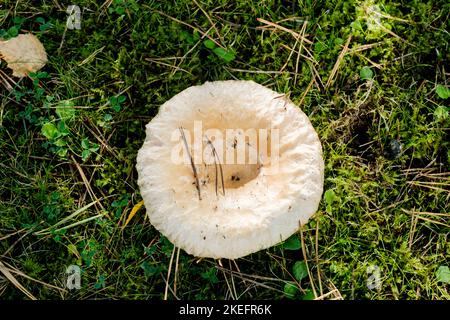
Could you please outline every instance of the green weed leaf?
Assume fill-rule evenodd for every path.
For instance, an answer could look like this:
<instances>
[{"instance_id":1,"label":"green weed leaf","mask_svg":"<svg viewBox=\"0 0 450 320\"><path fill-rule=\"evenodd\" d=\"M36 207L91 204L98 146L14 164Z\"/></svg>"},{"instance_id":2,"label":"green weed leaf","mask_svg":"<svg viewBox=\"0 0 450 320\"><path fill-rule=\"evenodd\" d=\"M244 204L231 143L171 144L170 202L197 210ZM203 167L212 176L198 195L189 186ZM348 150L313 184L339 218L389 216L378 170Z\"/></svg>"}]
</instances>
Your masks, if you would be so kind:
<instances>
[{"instance_id":1,"label":"green weed leaf","mask_svg":"<svg viewBox=\"0 0 450 320\"><path fill-rule=\"evenodd\" d=\"M294 264L293 269L293 274L295 278L299 281L300 281L306 277L308 276L308 272L306 264L304 261L298 261Z\"/></svg>"},{"instance_id":2,"label":"green weed leaf","mask_svg":"<svg viewBox=\"0 0 450 320\"><path fill-rule=\"evenodd\" d=\"M291 282L289 282L285 284L284 289L284 293L286 297L290 299L294 299L297 294L299 291L298 287L293 283Z\"/></svg>"},{"instance_id":3,"label":"green weed leaf","mask_svg":"<svg viewBox=\"0 0 450 320\"><path fill-rule=\"evenodd\" d=\"M366 66L364 66L360 71L360 78L363 80L369 80L373 78L373 72L370 67Z\"/></svg>"},{"instance_id":4,"label":"green weed leaf","mask_svg":"<svg viewBox=\"0 0 450 320\"><path fill-rule=\"evenodd\" d=\"M447 266L440 266L437 271L436 273L436 277L438 281L450 284L450 268Z\"/></svg>"},{"instance_id":5,"label":"green weed leaf","mask_svg":"<svg viewBox=\"0 0 450 320\"><path fill-rule=\"evenodd\" d=\"M41 132L47 139L51 140L57 138L59 134L59 132L57 128L53 123L49 122L46 122L42 127Z\"/></svg>"},{"instance_id":6,"label":"green weed leaf","mask_svg":"<svg viewBox=\"0 0 450 320\"><path fill-rule=\"evenodd\" d=\"M310 289L306 290L306 293L301 296L301 299L304 300L314 300L315 298L314 292Z\"/></svg>"},{"instance_id":7,"label":"green weed leaf","mask_svg":"<svg viewBox=\"0 0 450 320\"><path fill-rule=\"evenodd\" d=\"M436 88L436 92L439 97L443 99L446 99L450 97L450 89L439 84Z\"/></svg>"},{"instance_id":8,"label":"green weed leaf","mask_svg":"<svg viewBox=\"0 0 450 320\"><path fill-rule=\"evenodd\" d=\"M235 54L220 47L217 47L213 49L213 51L216 55L224 60L224 61L229 62L233 61L235 58Z\"/></svg>"},{"instance_id":9,"label":"green weed leaf","mask_svg":"<svg viewBox=\"0 0 450 320\"><path fill-rule=\"evenodd\" d=\"M77 109L73 108L74 104L73 101L67 100L63 100L58 103L56 107L56 112L58 116L59 116L61 120L71 120L75 116L76 110Z\"/></svg>"},{"instance_id":10,"label":"green weed leaf","mask_svg":"<svg viewBox=\"0 0 450 320\"><path fill-rule=\"evenodd\" d=\"M295 234L289 238L285 241L284 241L282 245L283 249L288 250L298 250L301 248L301 244L296 234Z\"/></svg>"},{"instance_id":11,"label":"green weed leaf","mask_svg":"<svg viewBox=\"0 0 450 320\"><path fill-rule=\"evenodd\" d=\"M205 46L207 48L212 50L217 47L215 43L211 40L209 39L207 39L203 41L203 43Z\"/></svg>"}]
</instances>

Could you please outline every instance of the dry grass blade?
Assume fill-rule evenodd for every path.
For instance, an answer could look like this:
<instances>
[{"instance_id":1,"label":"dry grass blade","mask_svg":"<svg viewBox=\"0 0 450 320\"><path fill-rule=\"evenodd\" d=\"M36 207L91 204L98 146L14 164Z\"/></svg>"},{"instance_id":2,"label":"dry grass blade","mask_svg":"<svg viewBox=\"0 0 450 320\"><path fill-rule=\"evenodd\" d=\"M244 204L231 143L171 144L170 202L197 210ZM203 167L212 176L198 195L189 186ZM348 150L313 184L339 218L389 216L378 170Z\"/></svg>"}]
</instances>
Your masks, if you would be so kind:
<instances>
[{"instance_id":1,"label":"dry grass blade","mask_svg":"<svg viewBox=\"0 0 450 320\"><path fill-rule=\"evenodd\" d=\"M309 62L308 63L308 64L311 70L311 74L313 75L313 80L316 85L317 89L320 91L322 90L320 89L325 87L319 73L315 67L313 63ZM315 80L318 79L318 82Z\"/></svg>"},{"instance_id":2,"label":"dry grass blade","mask_svg":"<svg viewBox=\"0 0 450 320\"><path fill-rule=\"evenodd\" d=\"M28 229L22 228L24 229L20 229L16 231L6 235L2 237L0 237L0 241L8 239L10 237L23 232L27 230Z\"/></svg>"},{"instance_id":3,"label":"dry grass blade","mask_svg":"<svg viewBox=\"0 0 450 320\"><path fill-rule=\"evenodd\" d=\"M369 44L361 45L360 45L354 48L349 49L348 52L350 54L367 50L379 45L383 43L381 42L378 42Z\"/></svg>"},{"instance_id":4,"label":"dry grass blade","mask_svg":"<svg viewBox=\"0 0 450 320\"><path fill-rule=\"evenodd\" d=\"M79 67L89 63L93 61L96 56L104 50L105 46L102 47L96 50L92 53L86 58L77 65Z\"/></svg>"},{"instance_id":5,"label":"dry grass blade","mask_svg":"<svg viewBox=\"0 0 450 320\"><path fill-rule=\"evenodd\" d=\"M390 30L388 29L379 22L377 21L374 22L381 28L379 29L381 29L385 32L402 41L412 46L417 47L414 44L410 43Z\"/></svg>"},{"instance_id":6,"label":"dry grass blade","mask_svg":"<svg viewBox=\"0 0 450 320\"><path fill-rule=\"evenodd\" d=\"M12 83L15 87L17 84L14 80L9 77L6 73L1 70L0 71L0 77L3 83L5 88L9 91L12 91L13 89ZM0 125L1 127L1 123L0 121Z\"/></svg>"},{"instance_id":7,"label":"dry grass blade","mask_svg":"<svg viewBox=\"0 0 450 320\"><path fill-rule=\"evenodd\" d=\"M205 10L200 6L196 0L192 0L203 13L206 17L210 23L212 28L213 28L216 33L222 44L224 43L224 41L215 25L212 20L211 18Z\"/></svg>"},{"instance_id":8,"label":"dry grass blade","mask_svg":"<svg viewBox=\"0 0 450 320\"><path fill-rule=\"evenodd\" d=\"M295 42L293 47L291 49L289 46L282 44L282 47L286 48L291 51L290 52L288 57L286 61L282 67L281 66L280 72L282 72L287 66L292 56L299 41L298 37Z\"/></svg>"},{"instance_id":9,"label":"dry grass blade","mask_svg":"<svg viewBox=\"0 0 450 320\"><path fill-rule=\"evenodd\" d=\"M308 262L308 257L306 252L306 248L303 233L303 228L301 223L299 220L299 230L301 239L302 254L303 252L304 259L308 273L309 279L310 279L311 287L313 291L315 297L317 297L318 296L315 288L314 281L314 280L310 271L309 265Z\"/></svg>"},{"instance_id":10,"label":"dry grass blade","mask_svg":"<svg viewBox=\"0 0 450 320\"><path fill-rule=\"evenodd\" d=\"M338 293L338 290L336 289L334 289L328 292L329 293L322 294L318 297L317 297L313 300L323 300L328 297L334 294Z\"/></svg>"},{"instance_id":11,"label":"dry grass blade","mask_svg":"<svg viewBox=\"0 0 450 320\"><path fill-rule=\"evenodd\" d=\"M378 69L381 69L382 67L382 65L377 63L373 61L361 54L357 53L355 53L357 56L365 60L374 67Z\"/></svg>"},{"instance_id":12,"label":"dry grass blade","mask_svg":"<svg viewBox=\"0 0 450 320\"><path fill-rule=\"evenodd\" d=\"M442 188L445 187L450 187L450 185L447 183L432 182L422 181L407 181L407 184L412 185L419 187L422 187L431 189L445 192L450 193L450 189Z\"/></svg>"},{"instance_id":13,"label":"dry grass blade","mask_svg":"<svg viewBox=\"0 0 450 320\"><path fill-rule=\"evenodd\" d=\"M276 29L277 29L290 33L296 39L300 39L306 43L310 44L314 43L312 41L301 35L301 34L287 28L261 18L257 18L257 21L273 27Z\"/></svg>"},{"instance_id":14,"label":"dry grass blade","mask_svg":"<svg viewBox=\"0 0 450 320\"><path fill-rule=\"evenodd\" d=\"M90 185L89 181L86 176L82 168L81 167L72 155L71 154L71 158L76 167L79 172L82 179L91 198L96 206L97 208L97 203L103 211L104 210L105 210L103 206L93 191Z\"/></svg>"},{"instance_id":15,"label":"dry grass blade","mask_svg":"<svg viewBox=\"0 0 450 320\"><path fill-rule=\"evenodd\" d=\"M244 282L247 282L256 286L258 286L271 290L284 294L284 291L281 290L268 285L260 281L271 281L285 283L285 281L280 279L251 275L224 268L221 266L216 266L217 269L220 270L225 273L230 273L234 274ZM255 280L252 279L257 279Z\"/></svg>"},{"instance_id":16,"label":"dry grass blade","mask_svg":"<svg viewBox=\"0 0 450 320\"><path fill-rule=\"evenodd\" d=\"M297 50L295 50L296 44L299 42L295 42L293 48L292 48L287 45L283 44L281 44L281 47L285 48L290 51L290 55L289 55L287 60L280 71L281 73L287 65L292 55L292 54L297 53L295 54L300 54L300 56L306 60L316 65L319 63L312 57L307 56L301 53Z\"/></svg>"},{"instance_id":17,"label":"dry grass blade","mask_svg":"<svg viewBox=\"0 0 450 320\"><path fill-rule=\"evenodd\" d=\"M203 42L203 40L210 31L212 28L212 27L206 31L200 38L183 56L179 58L180 60L175 69L174 67L171 73L171 77L172 76L179 70L176 68L179 68L189 54L194 51L197 46ZM170 58L165 58L167 59L171 59L174 57L168 57ZM154 59L156 60L160 60L161 58L159 59ZM177 59L176 57L175 60Z\"/></svg>"},{"instance_id":18,"label":"dry grass blade","mask_svg":"<svg viewBox=\"0 0 450 320\"><path fill-rule=\"evenodd\" d=\"M5 267L7 267L10 272L18 275L32 281L40 284L49 288L54 289L63 293L67 293L67 291L66 289L55 286L39 280L29 276L22 272L13 268L13 267L5 262Z\"/></svg>"},{"instance_id":19,"label":"dry grass blade","mask_svg":"<svg viewBox=\"0 0 450 320\"><path fill-rule=\"evenodd\" d=\"M103 213L101 213L96 215L82 220L68 225L57 229L53 230L53 232L58 232L64 230L69 229L73 227L78 226L96 219L102 217L106 215ZM45 232L41 232L40 235L46 235L51 234L52 231L49 231Z\"/></svg>"},{"instance_id":20,"label":"dry grass blade","mask_svg":"<svg viewBox=\"0 0 450 320\"><path fill-rule=\"evenodd\" d=\"M411 218L411 226L409 234L408 243L408 247L410 250L414 242L414 236L417 226L418 219L417 218L414 212L410 212L412 213Z\"/></svg>"},{"instance_id":21,"label":"dry grass blade","mask_svg":"<svg viewBox=\"0 0 450 320\"><path fill-rule=\"evenodd\" d=\"M412 214L413 218L415 217L415 219L420 219L425 221L443 226L450 228L450 224L447 224L443 222L433 219L425 217L426 216L433 216L437 218L437 219L441 218L442 219L446 218L450 218L450 213L442 213L424 212L420 212L407 210L402 208L401 210L406 213L411 214Z\"/></svg>"},{"instance_id":22,"label":"dry grass blade","mask_svg":"<svg viewBox=\"0 0 450 320\"><path fill-rule=\"evenodd\" d=\"M101 146L117 159L119 159L119 157L117 153L114 149L109 146L108 142L95 125L89 119L88 122L92 124L92 126L98 131L96 132L92 129L89 127L91 126L86 123L83 123L84 127L90 131L91 133L101 145Z\"/></svg>"},{"instance_id":23,"label":"dry grass blade","mask_svg":"<svg viewBox=\"0 0 450 320\"><path fill-rule=\"evenodd\" d=\"M180 248L178 248L177 251L175 266L175 271L174 280L173 291L175 296L176 296L177 290L177 283L179 275L178 273L179 261L180 252Z\"/></svg>"},{"instance_id":24,"label":"dry grass blade","mask_svg":"<svg viewBox=\"0 0 450 320\"><path fill-rule=\"evenodd\" d=\"M241 72L245 73L258 74L287 74L285 73L291 74L295 74L292 72L283 71L265 70L249 70L236 68L232 68L226 67L225 69L229 71Z\"/></svg>"},{"instance_id":25,"label":"dry grass blade","mask_svg":"<svg viewBox=\"0 0 450 320\"><path fill-rule=\"evenodd\" d=\"M33 233L33 230L37 227L35 226L31 228L18 238L7 250L2 253L2 256L7 256L9 252L11 252L17 244L21 242L24 238ZM40 222L39 225L41 224Z\"/></svg>"},{"instance_id":26,"label":"dry grass blade","mask_svg":"<svg viewBox=\"0 0 450 320\"><path fill-rule=\"evenodd\" d=\"M142 5L145 7L152 9L152 11L153 11L170 19L176 22L184 25L194 30L199 32L203 37L206 37L212 41L218 46L224 49L226 48L220 43L210 36L205 32L199 28L191 25L176 18L172 17L161 11L157 10L155 10L146 5Z\"/></svg>"},{"instance_id":27,"label":"dry grass blade","mask_svg":"<svg viewBox=\"0 0 450 320\"><path fill-rule=\"evenodd\" d=\"M238 296L235 284L234 279L233 273L230 273L230 274L232 285L234 296L235 296L237 300L238 298ZM229 260L229 267L231 271L232 269L231 260Z\"/></svg>"},{"instance_id":28,"label":"dry grass blade","mask_svg":"<svg viewBox=\"0 0 450 320\"><path fill-rule=\"evenodd\" d=\"M416 218L419 219L435 224L436 224L447 227L448 228L450 228L450 225L439 221L428 218L418 215L417 214Z\"/></svg>"},{"instance_id":29,"label":"dry grass blade","mask_svg":"<svg viewBox=\"0 0 450 320\"><path fill-rule=\"evenodd\" d=\"M352 36L350 35L347 40L345 45L338 57L338 58L332 70L325 86L325 89L329 88L335 76L344 57L348 50L348 49Z\"/></svg>"},{"instance_id":30,"label":"dry grass blade","mask_svg":"<svg viewBox=\"0 0 450 320\"><path fill-rule=\"evenodd\" d=\"M32 295L11 273L7 267L0 261L0 272L17 288L21 291L29 298L32 300L37 300L37 298Z\"/></svg>"},{"instance_id":31,"label":"dry grass blade","mask_svg":"<svg viewBox=\"0 0 450 320\"><path fill-rule=\"evenodd\" d=\"M306 89L302 95L301 99L298 105L301 106L302 106L304 100L306 96L310 90L314 82L314 78L313 80L311 80Z\"/></svg>"},{"instance_id":32,"label":"dry grass blade","mask_svg":"<svg viewBox=\"0 0 450 320\"><path fill-rule=\"evenodd\" d=\"M321 273L319 261L319 251L318 253L319 241L319 219L316 219L316 223L315 240L315 252L316 258L317 274L319 283L319 287L320 295L321 297L323 295L323 291L321 277Z\"/></svg>"},{"instance_id":33,"label":"dry grass blade","mask_svg":"<svg viewBox=\"0 0 450 320\"><path fill-rule=\"evenodd\" d=\"M153 63L162 65L167 66L174 69L173 70L172 72L175 73L177 71L181 71L186 73L190 75L192 75L192 73L178 66L172 65L161 61L155 60L151 58L145 58L145 60Z\"/></svg>"},{"instance_id":34,"label":"dry grass blade","mask_svg":"<svg viewBox=\"0 0 450 320\"><path fill-rule=\"evenodd\" d=\"M301 53L303 47L303 43L305 38L305 35L304 37L306 31L307 21L304 21L302 28L300 32L300 43L298 52L295 67L294 84L295 86L297 82L298 70Z\"/></svg>"},{"instance_id":35,"label":"dry grass blade","mask_svg":"<svg viewBox=\"0 0 450 320\"><path fill-rule=\"evenodd\" d=\"M74 218L80 214L84 212L99 201L100 200L95 200L97 201L92 202L77 210L68 216L56 223L52 226L48 228L35 232L34 235L41 235L45 233L51 229L53 229L56 227L61 225L70 220Z\"/></svg>"},{"instance_id":36,"label":"dry grass blade","mask_svg":"<svg viewBox=\"0 0 450 320\"><path fill-rule=\"evenodd\" d=\"M224 270L226 269L222 267L222 271L228 290L228 292L232 300L236 300L237 299L234 295L233 291L228 280L227 275Z\"/></svg>"},{"instance_id":37,"label":"dry grass blade","mask_svg":"<svg viewBox=\"0 0 450 320\"><path fill-rule=\"evenodd\" d=\"M186 151L189 157L195 181L196 188L198 193L199 200L202 200L201 196L200 185L197 172L196 166L195 166L193 158L190 152L188 144L184 133L184 129L181 127L179 127L180 133L183 140Z\"/></svg>"},{"instance_id":38,"label":"dry grass blade","mask_svg":"<svg viewBox=\"0 0 450 320\"><path fill-rule=\"evenodd\" d=\"M168 296L169 283L170 279L171 272L173 261L174 256L176 248L174 245L172 252L169 264L168 272L166 282L166 284L164 296L164 300L167 300Z\"/></svg>"}]
</instances>

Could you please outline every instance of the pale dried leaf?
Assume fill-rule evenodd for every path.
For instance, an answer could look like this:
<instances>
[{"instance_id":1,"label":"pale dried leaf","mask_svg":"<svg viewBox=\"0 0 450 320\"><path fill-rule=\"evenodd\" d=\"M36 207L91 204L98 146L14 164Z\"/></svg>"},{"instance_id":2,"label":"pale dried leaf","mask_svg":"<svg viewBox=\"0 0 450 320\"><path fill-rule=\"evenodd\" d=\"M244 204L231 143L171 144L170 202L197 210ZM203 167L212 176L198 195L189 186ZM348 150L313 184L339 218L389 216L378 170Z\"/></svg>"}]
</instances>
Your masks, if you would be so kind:
<instances>
[{"instance_id":1,"label":"pale dried leaf","mask_svg":"<svg viewBox=\"0 0 450 320\"><path fill-rule=\"evenodd\" d=\"M7 63L9 68L13 70L13 76L20 77L25 77L31 72L35 72L41 69L47 63L47 56L44 47L37 37L31 34L21 34L16 37L5 41L0 41L0 55Z\"/></svg>"}]
</instances>

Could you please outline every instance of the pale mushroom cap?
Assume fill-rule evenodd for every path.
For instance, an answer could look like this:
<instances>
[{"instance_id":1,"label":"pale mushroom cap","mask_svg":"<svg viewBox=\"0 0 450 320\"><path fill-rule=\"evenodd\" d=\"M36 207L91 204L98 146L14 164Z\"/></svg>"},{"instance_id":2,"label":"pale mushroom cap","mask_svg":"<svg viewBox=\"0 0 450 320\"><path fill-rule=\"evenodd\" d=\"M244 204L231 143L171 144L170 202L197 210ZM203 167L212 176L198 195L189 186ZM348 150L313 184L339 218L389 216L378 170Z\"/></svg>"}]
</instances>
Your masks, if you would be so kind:
<instances>
[{"instance_id":1,"label":"pale mushroom cap","mask_svg":"<svg viewBox=\"0 0 450 320\"><path fill-rule=\"evenodd\" d=\"M9 68L13 70L13 76L20 77L25 77L31 72L35 72L41 69L47 63L47 55L43 46L37 37L31 34L20 34L18 36L5 41L0 41L0 58L4 59L7 63Z\"/></svg>"},{"instance_id":2,"label":"pale mushroom cap","mask_svg":"<svg viewBox=\"0 0 450 320\"><path fill-rule=\"evenodd\" d=\"M216 81L188 88L161 105L158 115L146 126L146 139L137 156L138 183L151 224L163 234L175 245L196 256L203 257L235 259L272 246L287 239L317 211L323 190L324 168L321 143L307 116L286 97L252 81ZM267 129L279 132L279 153L278 172L271 169L272 164L234 165L222 164L225 188L223 196L220 177L216 194L215 165L196 165L200 182L201 200L198 193L192 167L185 163L177 164L172 161L172 152L179 141L173 141L173 133L181 127L192 134L195 121L202 121L204 133L208 128L229 129ZM243 179L236 183L236 171ZM228 139L225 148L231 147Z\"/></svg>"}]
</instances>

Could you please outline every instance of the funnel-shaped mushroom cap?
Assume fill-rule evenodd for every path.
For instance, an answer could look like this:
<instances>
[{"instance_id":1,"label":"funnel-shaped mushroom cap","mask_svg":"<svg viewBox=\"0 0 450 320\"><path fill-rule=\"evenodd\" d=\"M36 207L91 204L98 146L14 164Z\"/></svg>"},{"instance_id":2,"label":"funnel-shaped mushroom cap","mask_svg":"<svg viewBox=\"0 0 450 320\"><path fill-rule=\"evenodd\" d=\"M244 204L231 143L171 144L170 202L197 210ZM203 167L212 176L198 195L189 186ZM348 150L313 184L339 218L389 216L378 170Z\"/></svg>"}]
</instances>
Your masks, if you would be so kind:
<instances>
[{"instance_id":1,"label":"funnel-shaped mushroom cap","mask_svg":"<svg viewBox=\"0 0 450 320\"><path fill-rule=\"evenodd\" d=\"M324 170L321 143L307 116L284 96L251 81L218 81L188 88L161 105L158 115L146 126L146 139L137 156L138 183L151 223L175 245L196 256L203 257L235 259L272 246L287 239L317 211L323 190Z\"/></svg>"}]
</instances>

